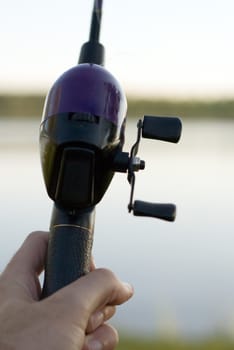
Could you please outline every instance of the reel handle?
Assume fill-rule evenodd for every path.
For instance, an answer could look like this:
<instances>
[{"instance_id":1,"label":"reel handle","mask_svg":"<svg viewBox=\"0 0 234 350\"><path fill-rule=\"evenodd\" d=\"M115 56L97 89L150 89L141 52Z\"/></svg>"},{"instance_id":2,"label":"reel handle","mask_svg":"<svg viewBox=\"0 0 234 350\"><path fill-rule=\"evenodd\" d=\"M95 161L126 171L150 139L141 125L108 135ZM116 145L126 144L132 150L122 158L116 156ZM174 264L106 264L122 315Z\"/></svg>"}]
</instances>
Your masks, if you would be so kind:
<instances>
[{"instance_id":1,"label":"reel handle","mask_svg":"<svg viewBox=\"0 0 234 350\"><path fill-rule=\"evenodd\" d=\"M170 117L150 116L144 116L142 130L142 137L145 138L154 139L173 143L177 143L179 141L181 134L182 128L182 124L179 118L175 117Z\"/></svg>"},{"instance_id":2,"label":"reel handle","mask_svg":"<svg viewBox=\"0 0 234 350\"><path fill-rule=\"evenodd\" d=\"M90 268L93 240L94 219L95 213L94 207L84 212L71 213L59 208L55 204L52 217L49 241L45 271L45 277L42 294L42 298L47 297L89 272Z\"/></svg>"},{"instance_id":3,"label":"reel handle","mask_svg":"<svg viewBox=\"0 0 234 350\"><path fill-rule=\"evenodd\" d=\"M167 221L174 221L176 216L176 207L174 204L166 203L153 203L137 200L133 202L133 213L135 216L139 216L152 217L160 219Z\"/></svg>"}]
</instances>

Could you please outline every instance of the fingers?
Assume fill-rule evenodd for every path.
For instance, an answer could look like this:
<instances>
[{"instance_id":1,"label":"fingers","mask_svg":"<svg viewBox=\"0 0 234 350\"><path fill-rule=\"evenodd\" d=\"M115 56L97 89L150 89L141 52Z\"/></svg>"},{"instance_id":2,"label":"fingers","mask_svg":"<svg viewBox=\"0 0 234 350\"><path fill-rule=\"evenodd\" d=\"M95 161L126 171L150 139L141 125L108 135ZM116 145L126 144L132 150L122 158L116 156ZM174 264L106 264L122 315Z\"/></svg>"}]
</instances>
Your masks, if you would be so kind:
<instances>
[{"instance_id":1,"label":"fingers","mask_svg":"<svg viewBox=\"0 0 234 350\"><path fill-rule=\"evenodd\" d=\"M82 350L113 350L116 346L118 343L119 339L117 331L112 327L110 325L104 324L100 327L94 332L86 337L84 346Z\"/></svg>"},{"instance_id":2,"label":"fingers","mask_svg":"<svg viewBox=\"0 0 234 350\"><path fill-rule=\"evenodd\" d=\"M39 231L30 234L25 240L20 248L13 257L9 263L6 270L13 274L21 272L26 273L34 273L39 274L44 267L46 253L47 249L48 241L48 232L39 232Z\"/></svg>"},{"instance_id":3,"label":"fingers","mask_svg":"<svg viewBox=\"0 0 234 350\"><path fill-rule=\"evenodd\" d=\"M102 310L98 311L97 311L93 314L91 316L88 322L87 328L86 329L86 333L88 334L95 331L97 328L101 326L104 322L108 320L114 315L116 310L115 306L105 306Z\"/></svg>"},{"instance_id":4,"label":"fingers","mask_svg":"<svg viewBox=\"0 0 234 350\"><path fill-rule=\"evenodd\" d=\"M96 269L95 261L94 260L93 255L91 258L90 269L90 271L92 271Z\"/></svg>"},{"instance_id":5,"label":"fingers","mask_svg":"<svg viewBox=\"0 0 234 350\"><path fill-rule=\"evenodd\" d=\"M60 309L60 313L66 314L73 318L74 322L85 331L90 317L90 316L98 310L102 309L107 305L111 305L113 306L121 304L127 301L133 294L133 288L129 285L120 281L111 271L104 269L96 269L80 279L59 291L45 300L45 302L49 302L56 303ZM78 321L77 314L80 316Z\"/></svg>"},{"instance_id":6,"label":"fingers","mask_svg":"<svg viewBox=\"0 0 234 350\"><path fill-rule=\"evenodd\" d=\"M27 298L38 299L38 295L40 287L37 277L44 268L45 261L48 242L48 233L44 232L34 232L29 235L23 243L19 250L18 250L9 263L6 268L2 275L2 279L6 281L5 285L9 285L10 292L15 294L16 297L22 297L27 295Z\"/></svg>"}]
</instances>

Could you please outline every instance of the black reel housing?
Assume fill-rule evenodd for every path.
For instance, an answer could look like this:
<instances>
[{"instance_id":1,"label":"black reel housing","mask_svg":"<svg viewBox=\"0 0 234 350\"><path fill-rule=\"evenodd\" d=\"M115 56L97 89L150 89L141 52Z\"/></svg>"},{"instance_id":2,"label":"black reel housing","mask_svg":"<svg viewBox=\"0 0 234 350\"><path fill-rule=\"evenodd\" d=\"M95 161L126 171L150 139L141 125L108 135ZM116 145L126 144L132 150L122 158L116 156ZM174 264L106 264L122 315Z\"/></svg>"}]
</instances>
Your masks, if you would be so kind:
<instances>
[{"instance_id":1,"label":"black reel housing","mask_svg":"<svg viewBox=\"0 0 234 350\"><path fill-rule=\"evenodd\" d=\"M104 194L114 174L111 165L115 151L122 149L124 141L124 133L127 104L125 95L119 83L107 70L100 66L92 64L80 64L66 72L55 82L47 97L40 131L41 159L43 173L48 194L57 204L74 209L82 209L93 206L99 202Z\"/></svg>"},{"instance_id":2,"label":"black reel housing","mask_svg":"<svg viewBox=\"0 0 234 350\"><path fill-rule=\"evenodd\" d=\"M116 153L122 148L123 140L116 138L117 127L109 121L103 118L89 114L79 113L65 113L50 117L42 123L40 137L42 162L44 177L48 194L50 198L60 205L68 208L81 209L96 205L102 198L108 187L114 174L112 167L113 159Z\"/></svg>"}]
</instances>

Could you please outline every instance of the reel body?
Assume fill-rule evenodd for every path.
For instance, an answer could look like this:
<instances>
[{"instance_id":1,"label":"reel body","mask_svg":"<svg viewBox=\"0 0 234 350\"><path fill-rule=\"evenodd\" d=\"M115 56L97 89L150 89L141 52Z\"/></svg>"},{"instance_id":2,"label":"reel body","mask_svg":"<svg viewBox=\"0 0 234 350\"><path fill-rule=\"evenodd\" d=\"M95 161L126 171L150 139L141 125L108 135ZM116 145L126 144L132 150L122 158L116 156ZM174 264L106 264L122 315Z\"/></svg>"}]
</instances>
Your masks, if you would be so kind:
<instances>
[{"instance_id":1,"label":"reel body","mask_svg":"<svg viewBox=\"0 0 234 350\"><path fill-rule=\"evenodd\" d=\"M55 82L46 99L40 133L41 160L44 178L49 197L60 205L68 208L83 209L97 204L103 196L114 174L112 167L112 158L116 151L122 149L124 141L124 131L127 106L126 98L121 87L117 81L107 70L100 66L92 64L81 64L66 72Z\"/></svg>"}]
</instances>

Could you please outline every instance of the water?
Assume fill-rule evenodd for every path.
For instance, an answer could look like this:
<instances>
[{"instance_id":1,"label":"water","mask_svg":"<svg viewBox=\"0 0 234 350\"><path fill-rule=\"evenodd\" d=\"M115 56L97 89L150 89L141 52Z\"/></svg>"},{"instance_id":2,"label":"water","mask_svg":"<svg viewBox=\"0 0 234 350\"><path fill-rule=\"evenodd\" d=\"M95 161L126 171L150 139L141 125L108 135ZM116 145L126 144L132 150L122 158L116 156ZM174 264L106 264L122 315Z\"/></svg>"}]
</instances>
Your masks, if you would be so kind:
<instances>
[{"instance_id":1,"label":"water","mask_svg":"<svg viewBox=\"0 0 234 350\"><path fill-rule=\"evenodd\" d=\"M137 174L135 198L149 201L176 202L178 210L176 223L169 223L147 218L138 218L128 214L126 209L129 197L129 188L125 174L117 174L103 200L97 207L94 249L96 265L112 268L117 275L133 284L135 288L135 297L125 306L120 308L114 321L123 331L135 334L150 335L166 334L188 336L201 336L217 332L225 332L229 335L234 335L234 238L233 234L234 184L234 121L207 122L184 121L182 141L177 145L147 140L143 140L138 154L146 161L146 171ZM0 195L1 246L0 255L0 266L1 270L28 233L38 229L47 230L49 223L52 204L45 191L41 173L38 146L38 130L39 120L26 121L22 120L0 120L0 168L1 172ZM131 121L126 128L127 151L135 139L135 126Z\"/></svg>"}]
</instances>

